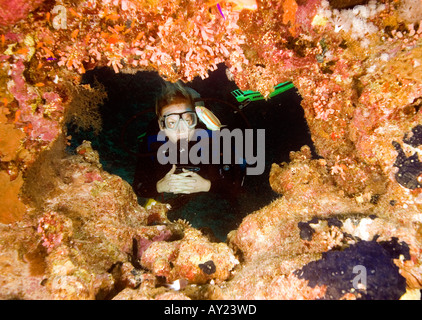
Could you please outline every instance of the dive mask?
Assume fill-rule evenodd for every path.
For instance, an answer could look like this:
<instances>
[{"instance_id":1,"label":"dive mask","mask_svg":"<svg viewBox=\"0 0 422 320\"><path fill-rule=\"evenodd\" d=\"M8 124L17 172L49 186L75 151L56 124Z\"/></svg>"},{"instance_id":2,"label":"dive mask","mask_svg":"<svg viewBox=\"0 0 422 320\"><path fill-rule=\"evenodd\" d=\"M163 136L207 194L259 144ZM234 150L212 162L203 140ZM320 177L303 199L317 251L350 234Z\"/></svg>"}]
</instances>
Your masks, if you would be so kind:
<instances>
[{"instance_id":1,"label":"dive mask","mask_svg":"<svg viewBox=\"0 0 422 320\"><path fill-rule=\"evenodd\" d=\"M180 120L184 121L184 122L187 127L187 128L191 129L195 127L197 123L197 116L195 112L196 111L186 111L182 113L173 113L166 115L162 116L161 120L161 125L166 128L170 130L176 130L179 126Z\"/></svg>"}]
</instances>

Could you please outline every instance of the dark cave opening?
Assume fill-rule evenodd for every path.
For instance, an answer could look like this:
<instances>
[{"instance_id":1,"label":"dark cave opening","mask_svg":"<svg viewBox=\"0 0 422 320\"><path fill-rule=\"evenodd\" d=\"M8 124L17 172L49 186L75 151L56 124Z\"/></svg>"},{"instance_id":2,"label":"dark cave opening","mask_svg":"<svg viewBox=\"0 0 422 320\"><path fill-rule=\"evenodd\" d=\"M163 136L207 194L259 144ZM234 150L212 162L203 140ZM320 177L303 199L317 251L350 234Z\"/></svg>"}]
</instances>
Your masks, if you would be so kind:
<instances>
[{"instance_id":1,"label":"dark cave opening","mask_svg":"<svg viewBox=\"0 0 422 320\"><path fill-rule=\"evenodd\" d=\"M289 151L297 151L305 144L311 147L312 153L316 155L304 115L299 94L293 88L267 100L253 101L241 110L253 129L265 129L265 172L260 175L245 175L242 191L238 194L236 208L232 208L234 204L216 194L201 193L180 208L168 211L169 220L184 219L190 222L194 227L213 234L217 239L224 241L228 232L237 228L244 216L265 206L280 196L271 189L268 179L272 163L289 162ZM93 85L97 81L103 85L107 93L108 97L100 109L102 120L102 131L96 135L93 130L81 130L72 125L68 125L67 134L72 136L71 144L68 148L68 153L74 153L76 148L85 140L91 141L94 149L98 151L104 170L120 176L132 185L137 160L136 153L138 144L150 121L154 120L154 113L150 112L139 114L155 105L155 100L161 89L162 80L156 72L138 72L134 74L116 74L111 68L102 68L86 72L82 83ZM204 98L212 98L217 100L208 102L214 111L220 108L225 113L229 106L215 101L220 99L236 106L240 105L230 92L237 89L235 82L227 80L225 64L220 64L217 70L209 74L209 78L204 80L197 78L185 85L194 89ZM231 117L238 121L240 117L230 110L230 116L220 122L229 121ZM139 198L139 204L145 204L147 199ZM123 132L123 140L120 139Z\"/></svg>"}]
</instances>

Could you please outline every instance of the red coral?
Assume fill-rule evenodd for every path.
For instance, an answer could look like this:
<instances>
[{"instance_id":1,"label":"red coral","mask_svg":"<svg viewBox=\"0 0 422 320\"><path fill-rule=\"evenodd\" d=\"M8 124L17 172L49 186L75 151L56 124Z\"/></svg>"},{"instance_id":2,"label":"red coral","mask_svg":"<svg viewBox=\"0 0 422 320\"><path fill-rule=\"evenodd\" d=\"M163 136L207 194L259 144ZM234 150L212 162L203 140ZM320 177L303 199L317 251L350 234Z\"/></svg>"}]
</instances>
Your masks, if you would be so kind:
<instances>
[{"instance_id":1,"label":"red coral","mask_svg":"<svg viewBox=\"0 0 422 320\"><path fill-rule=\"evenodd\" d=\"M19 103L20 109L20 116L17 120L21 123L26 125L25 130L29 135L31 139L36 140L40 139L47 142L53 141L59 133L59 125L55 119L49 119L44 116L45 107L43 105L39 105L37 111L33 112L32 102L38 98L38 96L35 90L27 85L23 74L25 69L23 61L19 60L13 67L11 76L13 83L10 87L9 90ZM64 108L58 107L61 103L61 100L57 94L51 93L45 93L43 96L47 102L54 104L54 109L56 114L61 114L58 112Z\"/></svg>"},{"instance_id":2,"label":"red coral","mask_svg":"<svg viewBox=\"0 0 422 320\"><path fill-rule=\"evenodd\" d=\"M87 172L85 175L85 183L90 183L96 181L103 181L103 179L99 173L98 172L90 171L92 172Z\"/></svg>"},{"instance_id":3,"label":"red coral","mask_svg":"<svg viewBox=\"0 0 422 320\"><path fill-rule=\"evenodd\" d=\"M21 20L26 18L30 12L38 7L44 0L25 1L27 0L0 0L0 26L5 26L12 25Z\"/></svg>"},{"instance_id":4,"label":"red coral","mask_svg":"<svg viewBox=\"0 0 422 320\"><path fill-rule=\"evenodd\" d=\"M63 232L64 228L63 223L60 218L56 212L49 212L39 219L39 223L38 225L37 232L40 233L43 241L42 244L47 250L47 252L51 252L54 248L60 245L63 239Z\"/></svg>"},{"instance_id":5,"label":"red coral","mask_svg":"<svg viewBox=\"0 0 422 320\"><path fill-rule=\"evenodd\" d=\"M298 9L296 12L296 28L300 29L303 32L314 34L313 33L312 21L316 14L319 6L320 6L321 0L309 0L301 4L300 3Z\"/></svg>"},{"instance_id":6,"label":"red coral","mask_svg":"<svg viewBox=\"0 0 422 320\"><path fill-rule=\"evenodd\" d=\"M166 229L162 231L158 235L154 236L151 241L145 238L141 237L137 238L138 244L138 257L142 257L143 254L153 242L165 241L171 237L172 235L171 231L167 229Z\"/></svg>"}]
</instances>

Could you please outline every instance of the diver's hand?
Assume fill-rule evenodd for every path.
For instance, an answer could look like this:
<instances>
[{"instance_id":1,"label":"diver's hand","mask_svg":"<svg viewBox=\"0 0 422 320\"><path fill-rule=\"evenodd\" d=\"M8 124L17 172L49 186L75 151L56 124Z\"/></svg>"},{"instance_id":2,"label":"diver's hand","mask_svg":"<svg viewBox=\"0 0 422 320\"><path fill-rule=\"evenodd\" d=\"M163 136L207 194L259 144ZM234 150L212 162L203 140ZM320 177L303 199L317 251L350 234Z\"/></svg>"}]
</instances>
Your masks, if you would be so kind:
<instances>
[{"instance_id":1,"label":"diver's hand","mask_svg":"<svg viewBox=\"0 0 422 320\"><path fill-rule=\"evenodd\" d=\"M183 172L179 174L174 174L177 166L173 165L172 169L166 174L164 178L157 182L156 188L159 193L163 192L179 194L180 193L187 194L199 192L205 192L209 191L212 183L208 180L203 178L196 173L183 169Z\"/></svg>"},{"instance_id":2,"label":"diver's hand","mask_svg":"<svg viewBox=\"0 0 422 320\"><path fill-rule=\"evenodd\" d=\"M183 193L209 192L211 185L211 181L204 178L195 172L192 172L188 170L184 169L181 169L184 171L176 176L187 178L189 182L190 187L192 187L190 190L182 192ZM176 191L178 191L177 188Z\"/></svg>"},{"instance_id":3,"label":"diver's hand","mask_svg":"<svg viewBox=\"0 0 422 320\"><path fill-rule=\"evenodd\" d=\"M162 179L157 182L156 187L158 193L166 192L170 192L170 188L171 188L169 184L172 179L172 174L173 176L176 169L176 165L173 164L172 168L171 169Z\"/></svg>"}]
</instances>

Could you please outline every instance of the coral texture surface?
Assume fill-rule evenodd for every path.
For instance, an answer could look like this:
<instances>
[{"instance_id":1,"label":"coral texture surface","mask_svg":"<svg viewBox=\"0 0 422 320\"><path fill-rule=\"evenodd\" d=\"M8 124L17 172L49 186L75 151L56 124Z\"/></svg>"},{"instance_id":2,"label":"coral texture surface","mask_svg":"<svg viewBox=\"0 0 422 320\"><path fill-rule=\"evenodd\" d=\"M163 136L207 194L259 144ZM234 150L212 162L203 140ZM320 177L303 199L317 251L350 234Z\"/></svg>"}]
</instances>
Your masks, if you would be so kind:
<instances>
[{"instance_id":1,"label":"coral texture surface","mask_svg":"<svg viewBox=\"0 0 422 320\"><path fill-rule=\"evenodd\" d=\"M0 298L9 299L376 299L417 296L422 286L422 35L422 2L409 0L354 1L298 0L258 0L255 7L247 5L248 1L221 1L218 6L208 0L106 0L42 1L0 0ZM257 90L267 98L279 82L292 81L302 98L302 105L318 158L312 158L309 146L291 152L290 162L273 164L268 182L280 197L261 209L251 213L228 235L227 243L214 242L184 221L168 221L166 204L158 203L146 209L139 205L131 186L122 179L103 170L97 153L86 140L73 156L65 153L69 138L66 133L67 122L100 131L98 105L106 98L103 90L81 83L82 74L97 67L110 67L116 72L157 71L165 80L189 82L196 77L206 78L221 62L227 66L227 75L243 90ZM342 265L338 259L365 266L369 280L350 287L353 268ZM332 271L333 277L311 277L323 269Z\"/></svg>"}]
</instances>

